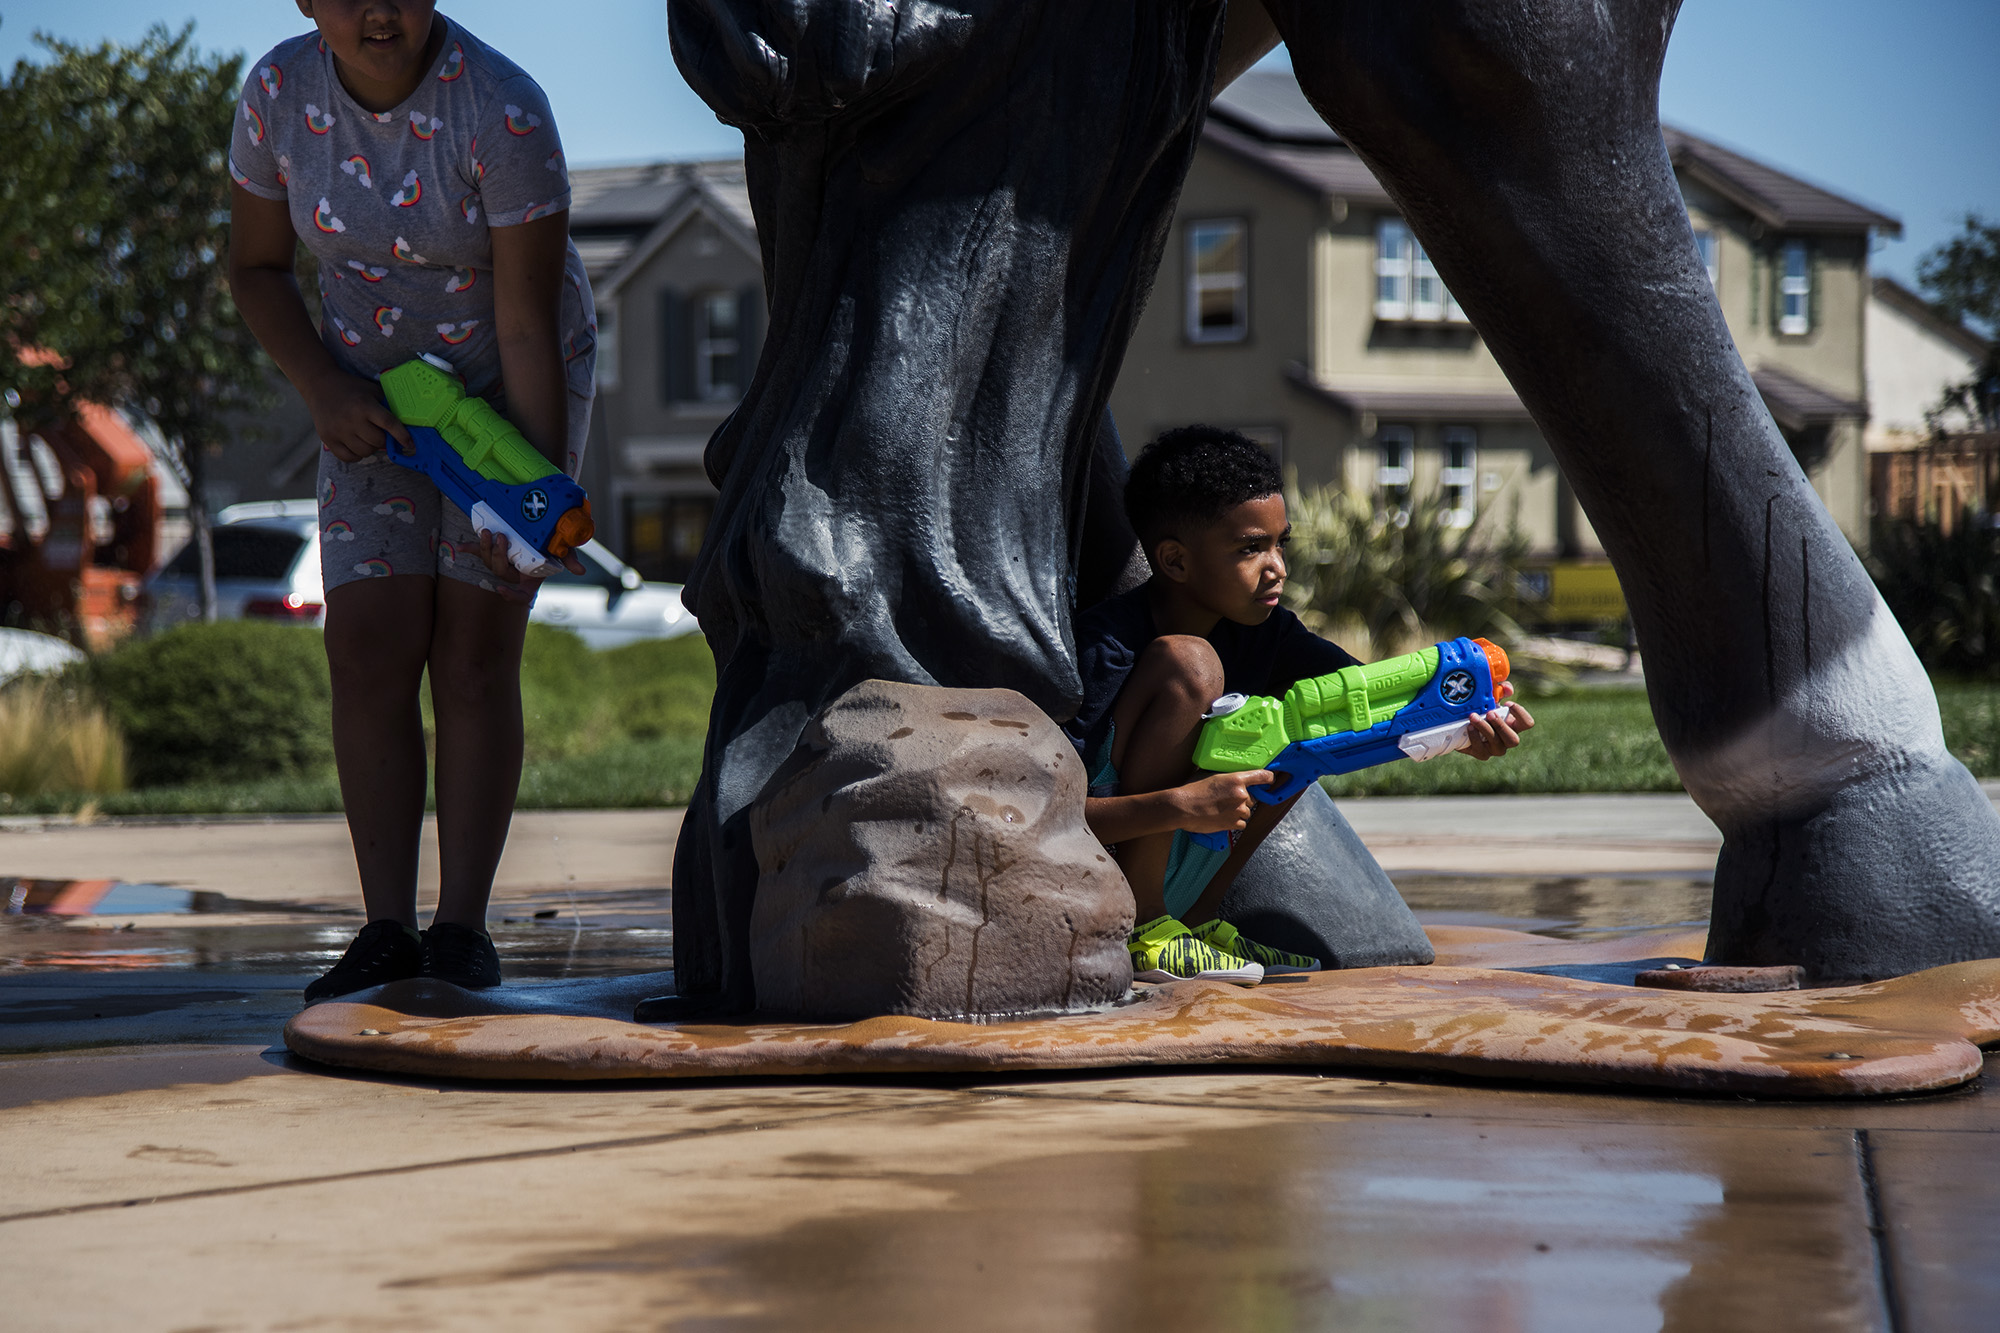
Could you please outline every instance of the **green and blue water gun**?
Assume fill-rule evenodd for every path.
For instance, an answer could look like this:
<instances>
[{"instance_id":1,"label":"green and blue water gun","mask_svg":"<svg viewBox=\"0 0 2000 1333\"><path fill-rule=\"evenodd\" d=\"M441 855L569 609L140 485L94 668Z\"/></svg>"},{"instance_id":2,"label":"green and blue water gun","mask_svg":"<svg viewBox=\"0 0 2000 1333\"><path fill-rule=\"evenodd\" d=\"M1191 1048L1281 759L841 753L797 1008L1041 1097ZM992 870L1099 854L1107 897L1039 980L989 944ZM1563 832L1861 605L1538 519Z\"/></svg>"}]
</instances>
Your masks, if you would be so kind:
<instances>
[{"instance_id":1,"label":"green and blue water gun","mask_svg":"<svg viewBox=\"0 0 2000 1333\"><path fill-rule=\"evenodd\" d=\"M1272 805L1286 801L1319 777L1347 773L1404 758L1420 762L1469 746L1471 718L1492 715L1500 709L1497 691L1509 676L1509 659L1500 647L1484 639L1461 637L1406 655L1299 681L1280 698L1226 695L1212 703L1195 747L1194 764L1213 773L1271 769L1276 780L1250 790L1258 800ZM1206 846L1227 847L1227 834L1190 835Z\"/></svg>"},{"instance_id":2,"label":"green and blue water gun","mask_svg":"<svg viewBox=\"0 0 2000 1333\"><path fill-rule=\"evenodd\" d=\"M583 488L540 453L491 403L469 394L448 361L427 354L382 373L380 381L388 406L408 428L416 451L406 455L391 437L385 451L395 463L424 473L469 516L476 530L507 537L510 562L525 574L540 576L595 534L590 505Z\"/></svg>"}]
</instances>

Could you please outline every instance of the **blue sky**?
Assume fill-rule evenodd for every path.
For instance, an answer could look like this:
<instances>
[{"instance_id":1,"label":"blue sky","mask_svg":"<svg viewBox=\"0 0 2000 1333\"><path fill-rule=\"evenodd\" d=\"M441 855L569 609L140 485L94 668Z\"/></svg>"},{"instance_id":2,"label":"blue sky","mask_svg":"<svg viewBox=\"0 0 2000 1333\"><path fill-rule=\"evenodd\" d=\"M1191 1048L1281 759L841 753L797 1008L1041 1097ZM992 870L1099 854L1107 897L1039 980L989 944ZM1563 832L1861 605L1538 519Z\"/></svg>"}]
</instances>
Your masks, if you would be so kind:
<instances>
[{"instance_id":1,"label":"blue sky","mask_svg":"<svg viewBox=\"0 0 2000 1333\"><path fill-rule=\"evenodd\" d=\"M1967 210L2000 220L2000 84L1992 63L2000 47L2000 2L1976 0L1686 0L1670 47L1662 91L1663 118L1899 216L1906 226L1904 240L1883 242L1875 268L1913 284L1917 259L1955 230ZM735 154L741 139L715 119L677 76L667 47L662 0L484 0L458 10L475 32L521 62L551 94L571 160L579 164ZM308 26L285 0L0 0L0 61L7 66L32 51L28 36L38 28L72 41L135 40L155 19L194 20L199 46L257 53Z\"/></svg>"}]
</instances>

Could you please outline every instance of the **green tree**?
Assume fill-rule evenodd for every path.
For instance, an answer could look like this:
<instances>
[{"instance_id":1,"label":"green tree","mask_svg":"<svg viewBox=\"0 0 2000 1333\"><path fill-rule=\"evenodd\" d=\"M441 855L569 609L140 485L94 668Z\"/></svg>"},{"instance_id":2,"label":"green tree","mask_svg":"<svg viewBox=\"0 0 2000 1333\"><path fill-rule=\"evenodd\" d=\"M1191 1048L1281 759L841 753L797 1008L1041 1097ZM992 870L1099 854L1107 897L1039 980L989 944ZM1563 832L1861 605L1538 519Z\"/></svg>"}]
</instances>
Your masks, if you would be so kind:
<instances>
[{"instance_id":1,"label":"green tree","mask_svg":"<svg viewBox=\"0 0 2000 1333\"><path fill-rule=\"evenodd\" d=\"M1950 415L1961 412L1984 430L2000 430L2000 225L1969 214L1960 233L1927 254L1919 264L1918 275L1924 292L1947 318L1970 323L1989 339L1984 364L1969 381L1948 387L1930 416L1934 430Z\"/></svg>"},{"instance_id":2,"label":"green tree","mask_svg":"<svg viewBox=\"0 0 2000 1333\"><path fill-rule=\"evenodd\" d=\"M241 79L241 57L204 55L191 46L191 24L177 34L157 25L135 46L78 47L37 33L46 60L18 62L0 89L0 124L8 127L9 149L0 163L0 339L16 364L10 372L30 411L52 407L65 395L133 407L150 417L174 447L201 553L204 615L214 615L213 559L204 500L205 456L219 444L223 415L258 405L266 382L266 363L229 299L225 268L230 191L224 156Z\"/></svg>"}]
</instances>

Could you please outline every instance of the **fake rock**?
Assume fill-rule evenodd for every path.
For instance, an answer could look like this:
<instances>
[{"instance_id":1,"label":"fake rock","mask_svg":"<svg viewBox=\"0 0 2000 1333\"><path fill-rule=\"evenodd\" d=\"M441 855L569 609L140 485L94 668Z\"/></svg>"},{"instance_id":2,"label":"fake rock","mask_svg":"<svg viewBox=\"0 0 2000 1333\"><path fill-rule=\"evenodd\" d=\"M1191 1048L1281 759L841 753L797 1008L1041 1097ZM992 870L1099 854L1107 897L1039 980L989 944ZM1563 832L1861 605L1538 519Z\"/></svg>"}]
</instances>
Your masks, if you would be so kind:
<instances>
[{"instance_id":1,"label":"fake rock","mask_svg":"<svg viewBox=\"0 0 2000 1333\"><path fill-rule=\"evenodd\" d=\"M751 832L760 873L749 941L759 1010L823 1018L893 1013L936 1017L1024 1013L1085 1007L1119 998L1131 985L1127 940L1134 905L1126 880L1083 821L1086 775L1071 744L1043 712L1014 690L948 689L871 680L849 689L814 719L751 813Z\"/></svg>"}]
</instances>

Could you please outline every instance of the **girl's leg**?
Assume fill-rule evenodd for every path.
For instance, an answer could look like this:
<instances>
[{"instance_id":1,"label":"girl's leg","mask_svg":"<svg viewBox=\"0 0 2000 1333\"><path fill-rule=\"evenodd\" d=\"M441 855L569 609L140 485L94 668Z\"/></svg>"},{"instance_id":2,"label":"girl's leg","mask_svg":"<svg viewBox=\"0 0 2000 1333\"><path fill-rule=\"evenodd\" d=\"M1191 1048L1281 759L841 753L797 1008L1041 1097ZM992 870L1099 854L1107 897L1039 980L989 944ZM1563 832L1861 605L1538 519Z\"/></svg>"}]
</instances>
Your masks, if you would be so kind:
<instances>
[{"instance_id":1,"label":"girl's leg","mask_svg":"<svg viewBox=\"0 0 2000 1333\"><path fill-rule=\"evenodd\" d=\"M418 698L419 680L431 649L436 579L428 575L401 575L343 583L328 592L324 641L331 671L333 740L340 785L369 921L389 919L416 927L416 876L425 800L426 763Z\"/></svg>"},{"instance_id":2,"label":"girl's leg","mask_svg":"<svg viewBox=\"0 0 2000 1333\"><path fill-rule=\"evenodd\" d=\"M460 925L483 932L493 878L505 844L521 773L523 740L519 671L529 606L455 578L439 578L435 594L435 620L428 649L437 748L435 782L441 877L436 923Z\"/></svg>"}]
</instances>

